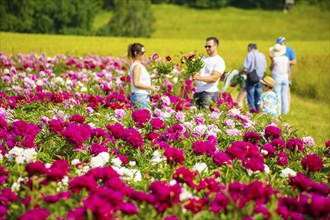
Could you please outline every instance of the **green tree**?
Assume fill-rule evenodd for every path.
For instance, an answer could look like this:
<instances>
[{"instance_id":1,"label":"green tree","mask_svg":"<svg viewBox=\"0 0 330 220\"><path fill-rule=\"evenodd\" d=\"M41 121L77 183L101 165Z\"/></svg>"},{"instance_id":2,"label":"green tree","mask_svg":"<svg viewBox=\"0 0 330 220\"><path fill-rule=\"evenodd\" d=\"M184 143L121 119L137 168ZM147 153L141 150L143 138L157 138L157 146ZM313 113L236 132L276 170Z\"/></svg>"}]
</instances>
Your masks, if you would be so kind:
<instances>
[{"instance_id":1,"label":"green tree","mask_svg":"<svg viewBox=\"0 0 330 220\"><path fill-rule=\"evenodd\" d=\"M96 1L84 0L0 0L0 30L3 31L33 33L69 34L90 34L93 20L97 13L103 3L101 0Z\"/></svg>"},{"instance_id":2,"label":"green tree","mask_svg":"<svg viewBox=\"0 0 330 220\"><path fill-rule=\"evenodd\" d=\"M137 37L150 37L154 29L154 23L155 19L151 9L151 0L114 0L114 13L112 18L109 22L107 26L107 31L109 35L114 36Z\"/></svg>"}]
</instances>

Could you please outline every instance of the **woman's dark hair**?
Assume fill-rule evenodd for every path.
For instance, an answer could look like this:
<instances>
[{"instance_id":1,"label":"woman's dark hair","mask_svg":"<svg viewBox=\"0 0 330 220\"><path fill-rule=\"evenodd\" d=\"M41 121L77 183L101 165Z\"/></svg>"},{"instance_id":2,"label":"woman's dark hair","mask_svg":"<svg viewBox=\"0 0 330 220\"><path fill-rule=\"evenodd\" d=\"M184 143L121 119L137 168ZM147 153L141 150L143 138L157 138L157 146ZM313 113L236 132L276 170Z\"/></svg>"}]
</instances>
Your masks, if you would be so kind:
<instances>
[{"instance_id":1,"label":"woman's dark hair","mask_svg":"<svg viewBox=\"0 0 330 220\"><path fill-rule=\"evenodd\" d=\"M137 52L141 52L143 47L145 47L140 43L132 43L134 44L129 44L128 47L128 55L127 55L129 59L131 59L135 58L135 53Z\"/></svg>"}]
</instances>

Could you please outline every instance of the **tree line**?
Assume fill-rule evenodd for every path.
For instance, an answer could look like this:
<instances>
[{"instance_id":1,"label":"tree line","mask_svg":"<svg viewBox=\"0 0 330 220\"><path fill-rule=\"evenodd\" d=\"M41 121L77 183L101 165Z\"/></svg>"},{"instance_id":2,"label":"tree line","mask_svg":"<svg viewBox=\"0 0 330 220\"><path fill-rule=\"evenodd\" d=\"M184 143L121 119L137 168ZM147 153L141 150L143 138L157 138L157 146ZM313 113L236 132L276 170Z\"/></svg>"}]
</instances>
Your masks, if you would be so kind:
<instances>
[{"instance_id":1,"label":"tree line","mask_svg":"<svg viewBox=\"0 0 330 220\"><path fill-rule=\"evenodd\" d=\"M230 6L248 9L252 9L256 8L272 10L282 10L284 5L285 0L0 0L0 31L10 32L33 33L61 34L68 35L88 35L111 36L140 37L150 37L155 28L154 23L155 19L151 7L152 4L172 4L199 9L217 9ZM100 10L107 10L112 12L112 18L108 23L95 32L92 28L92 24L95 17ZM311 4L325 4L329 11L329 0L296 0L296 3L303 2L307 2Z\"/></svg>"}]
</instances>

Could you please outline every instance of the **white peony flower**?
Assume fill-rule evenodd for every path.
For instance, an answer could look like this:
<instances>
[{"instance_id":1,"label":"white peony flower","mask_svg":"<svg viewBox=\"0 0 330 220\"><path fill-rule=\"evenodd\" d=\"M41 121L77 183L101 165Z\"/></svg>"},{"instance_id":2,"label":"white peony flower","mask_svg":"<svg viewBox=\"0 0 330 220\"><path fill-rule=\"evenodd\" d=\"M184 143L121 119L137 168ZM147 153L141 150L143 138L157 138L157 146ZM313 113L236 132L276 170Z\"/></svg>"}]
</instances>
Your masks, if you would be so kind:
<instances>
[{"instance_id":1,"label":"white peony flower","mask_svg":"<svg viewBox=\"0 0 330 220\"><path fill-rule=\"evenodd\" d=\"M292 177L296 176L296 172L290 168L286 168L282 170L280 176L281 177L283 178Z\"/></svg>"},{"instance_id":2,"label":"white peony flower","mask_svg":"<svg viewBox=\"0 0 330 220\"><path fill-rule=\"evenodd\" d=\"M181 202L186 200L192 197L192 193L187 190L186 187L182 187L182 190L180 194L180 200Z\"/></svg>"},{"instance_id":3,"label":"white peony flower","mask_svg":"<svg viewBox=\"0 0 330 220\"><path fill-rule=\"evenodd\" d=\"M193 166L192 170L194 171L198 171L200 173L204 172L208 172L208 167L205 163L201 162L203 163L197 163Z\"/></svg>"},{"instance_id":4,"label":"white peony flower","mask_svg":"<svg viewBox=\"0 0 330 220\"><path fill-rule=\"evenodd\" d=\"M122 161L118 158L113 158L111 161L112 164L117 167L121 167Z\"/></svg>"}]
</instances>

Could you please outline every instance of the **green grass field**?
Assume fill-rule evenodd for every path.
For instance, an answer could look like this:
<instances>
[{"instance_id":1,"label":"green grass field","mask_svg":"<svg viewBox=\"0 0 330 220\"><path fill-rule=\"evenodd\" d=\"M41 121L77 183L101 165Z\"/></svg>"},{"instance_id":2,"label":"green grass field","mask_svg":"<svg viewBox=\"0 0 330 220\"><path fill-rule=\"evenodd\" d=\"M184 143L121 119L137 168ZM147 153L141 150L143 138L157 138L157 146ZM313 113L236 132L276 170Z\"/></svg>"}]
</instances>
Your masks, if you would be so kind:
<instances>
[{"instance_id":1,"label":"green grass field","mask_svg":"<svg viewBox=\"0 0 330 220\"><path fill-rule=\"evenodd\" d=\"M45 52L49 57L58 54L69 54L77 56L83 56L89 54L96 54L102 56L108 55L118 57L125 57L128 43L139 42L144 43L148 56L158 52L162 56L169 55L173 56L194 51L204 53L204 47L205 38L209 36L217 36L220 40L219 52L225 60L228 71L241 67L245 57L247 43L256 42L260 51L268 55L268 48L273 45L277 37L281 35L286 37L289 45L295 49L298 64L293 68L294 78L292 104L290 114L284 118L298 129L298 133L313 136L319 145L330 139L330 99L328 89L330 81L329 28L330 23L329 11L323 11L318 7L310 7L303 5L296 7L292 13L285 13L278 11L244 10L232 8L217 10L197 10L170 5L152 5L156 20L156 29L151 38L123 38L86 36L82 37L68 36L8 33L0 32L0 51L7 54L28 53L34 52L39 53ZM102 11L93 22L93 29L96 30L106 23L111 17L111 13ZM268 69L266 74L271 75Z\"/></svg>"}]
</instances>

